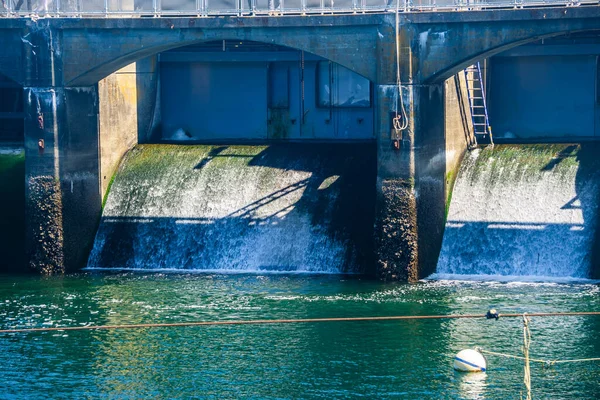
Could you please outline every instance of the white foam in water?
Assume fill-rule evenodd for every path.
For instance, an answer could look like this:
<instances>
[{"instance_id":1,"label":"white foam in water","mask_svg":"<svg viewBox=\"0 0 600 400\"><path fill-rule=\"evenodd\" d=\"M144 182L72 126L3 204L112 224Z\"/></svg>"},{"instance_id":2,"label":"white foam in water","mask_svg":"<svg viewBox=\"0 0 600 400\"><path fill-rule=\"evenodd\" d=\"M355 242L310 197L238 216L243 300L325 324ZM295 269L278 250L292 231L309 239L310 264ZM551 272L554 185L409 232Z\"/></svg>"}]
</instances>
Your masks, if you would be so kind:
<instances>
[{"instance_id":1,"label":"white foam in water","mask_svg":"<svg viewBox=\"0 0 600 400\"><path fill-rule=\"evenodd\" d=\"M466 274L451 274L435 273L426 278L426 280L434 280L476 282L501 282L542 283L550 283L595 284L600 283L600 280L596 280L584 278L547 276L525 276L503 275L497 275L475 274L470 275Z\"/></svg>"},{"instance_id":2,"label":"white foam in water","mask_svg":"<svg viewBox=\"0 0 600 400\"><path fill-rule=\"evenodd\" d=\"M196 274L208 274L231 275L241 275L245 274L254 275L332 275L337 274L347 276L355 275L357 274L352 272L328 271L307 271L297 270L293 271L261 270L253 270L211 269L192 269L170 268L114 268L92 267L85 267L83 271L101 271L124 272L132 272L173 273Z\"/></svg>"},{"instance_id":3,"label":"white foam in water","mask_svg":"<svg viewBox=\"0 0 600 400\"><path fill-rule=\"evenodd\" d=\"M506 152L498 157L488 149L483 150L486 157L479 159L484 153L476 150L466 155L455 184L436 274L432 275L430 279L530 281L577 281L588 277L591 264L590 260L597 218L599 193L598 173L583 172L578 163L572 160L548 160L547 153L513 149L514 155L509 157ZM544 168L544 158L553 163Z\"/></svg>"}]
</instances>

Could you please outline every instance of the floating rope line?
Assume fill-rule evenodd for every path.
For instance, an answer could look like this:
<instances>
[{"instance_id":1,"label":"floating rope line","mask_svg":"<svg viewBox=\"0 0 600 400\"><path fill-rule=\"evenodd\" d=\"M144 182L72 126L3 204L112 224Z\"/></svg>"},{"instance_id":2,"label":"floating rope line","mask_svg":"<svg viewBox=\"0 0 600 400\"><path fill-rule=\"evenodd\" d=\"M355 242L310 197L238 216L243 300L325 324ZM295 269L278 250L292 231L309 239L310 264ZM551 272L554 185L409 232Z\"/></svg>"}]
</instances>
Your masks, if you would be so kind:
<instances>
[{"instance_id":1,"label":"floating rope line","mask_svg":"<svg viewBox=\"0 0 600 400\"><path fill-rule=\"evenodd\" d=\"M539 362L545 367L563 363L576 363L585 362L600 361L600 357L575 359L555 360L548 360L532 358L529 356L529 352L531 344L531 332L529 326L530 320L529 316L535 316L535 314L529 314L525 313L522 315L523 319L523 356L519 356L508 354L490 351L480 348L476 348L476 351L482 354L486 354L508 358L516 359L524 361L524 376L523 381L526 393L526 400L532 400L531 389L531 375L530 362ZM487 316L488 320L492 318L489 311ZM591 314L596 315L597 313Z\"/></svg>"},{"instance_id":2,"label":"floating rope line","mask_svg":"<svg viewBox=\"0 0 600 400\"><path fill-rule=\"evenodd\" d=\"M531 343L531 333L529 327L529 319L527 315L523 313L523 352L525 360L524 369L524 382L526 393L526 400L532 400L531 393L531 375L530 366L529 351Z\"/></svg>"},{"instance_id":3,"label":"floating rope line","mask_svg":"<svg viewBox=\"0 0 600 400\"><path fill-rule=\"evenodd\" d=\"M238 325L285 324L304 323L339 322L393 321L404 320L431 320L454 319L465 319L490 318L487 314L453 314L448 315L403 316L382 316L360 317L322 318L296 319L271 319L249 320L213 321L197 321L170 323L153 323L133 324L111 325L93 325L77 326L30 328L18 328L4 329L0 330L0 334L5 333L23 333L65 331L107 330L128 329L157 328L180 327L209 326ZM529 317L558 317L581 316L596 316L600 315L600 311L593 312L537 313L526 314ZM503 318L509 318L522 317L524 314L500 314L499 316Z\"/></svg>"},{"instance_id":4,"label":"floating rope line","mask_svg":"<svg viewBox=\"0 0 600 400\"><path fill-rule=\"evenodd\" d=\"M600 357L596 358L571 359L561 360L548 360L532 358L528 358L531 362L535 362L543 364L543 366L551 366L555 364L585 362L600 361ZM525 357L510 354L495 352L487 350L480 348L476 348L480 353L485 354L507 358L515 359L520 360L525 360Z\"/></svg>"}]
</instances>

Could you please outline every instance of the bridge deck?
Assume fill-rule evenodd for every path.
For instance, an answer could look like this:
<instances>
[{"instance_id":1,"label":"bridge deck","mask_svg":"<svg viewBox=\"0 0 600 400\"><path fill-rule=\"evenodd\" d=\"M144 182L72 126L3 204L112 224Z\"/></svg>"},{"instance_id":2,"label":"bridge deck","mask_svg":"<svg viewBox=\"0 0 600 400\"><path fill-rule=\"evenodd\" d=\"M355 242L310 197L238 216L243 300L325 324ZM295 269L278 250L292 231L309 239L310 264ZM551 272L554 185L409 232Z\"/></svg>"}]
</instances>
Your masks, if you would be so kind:
<instances>
[{"instance_id":1,"label":"bridge deck","mask_svg":"<svg viewBox=\"0 0 600 400\"><path fill-rule=\"evenodd\" d=\"M574 7L584 4L598 4L598 0L582 0L578 1L562 0L0 0L0 16L11 18L70 17L96 18L101 17L159 17L196 16L200 17L233 15L242 16L264 15L277 16L286 15L343 14L397 11L407 13L449 11L476 11L490 9L517 9L531 7L555 7L570 6Z\"/></svg>"}]
</instances>

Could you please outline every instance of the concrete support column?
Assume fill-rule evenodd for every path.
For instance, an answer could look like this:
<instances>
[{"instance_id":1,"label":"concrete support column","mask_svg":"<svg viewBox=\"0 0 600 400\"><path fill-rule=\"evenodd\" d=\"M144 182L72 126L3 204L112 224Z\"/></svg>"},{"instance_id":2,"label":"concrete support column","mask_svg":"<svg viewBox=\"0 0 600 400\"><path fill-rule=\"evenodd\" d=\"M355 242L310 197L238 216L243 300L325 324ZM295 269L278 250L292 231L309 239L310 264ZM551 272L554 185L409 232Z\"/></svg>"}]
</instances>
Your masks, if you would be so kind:
<instances>
[{"instance_id":1,"label":"concrete support column","mask_svg":"<svg viewBox=\"0 0 600 400\"><path fill-rule=\"evenodd\" d=\"M415 182L417 217L419 266L418 267L418 277L423 278L435 272L441 246L445 224L446 194L446 175L447 157L446 138L445 87L443 82L436 85L416 85L411 87L413 100L412 121L414 136Z\"/></svg>"},{"instance_id":2,"label":"concrete support column","mask_svg":"<svg viewBox=\"0 0 600 400\"><path fill-rule=\"evenodd\" d=\"M394 147L393 137L394 133L392 121L398 108L398 87L394 85L377 85L375 89L377 153L377 203L375 229L375 251L377 259L376 272L378 277L383 280L417 280L418 263L417 238L416 201L414 186L414 159L412 130L407 130L402 133L398 148Z\"/></svg>"},{"instance_id":3,"label":"concrete support column","mask_svg":"<svg viewBox=\"0 0 600 400\"><path fill-rule=\"evenodd\" d=\"M446 166L444 120L444 85L408 85L403 87L402 94L408 119L408 128L401 133L399 146L394 146L392 139L392 119L395 115L399 89L394 85L378 85L376 90L378 157L378 201L375 236L376 240L377 274L382 280L416 280L429 274L435 270L444 227L445 198L445 178Z\"/></svg>"},{"instance_id":4,"label":"concrete support column","mask_svg":"<svg viewBox=\"0 0 600 400\"><path fill-rule=\"evenodd\" d=\"M84 265L94 237L101 210L101 201L99 184L98 135L98 96L96 87L69 88L61 87L26 87L24 91L25 104L26 197L27 233L26 244L30 268L46 274L59 273L76 269Z\"/></svg>"}]
</instances>

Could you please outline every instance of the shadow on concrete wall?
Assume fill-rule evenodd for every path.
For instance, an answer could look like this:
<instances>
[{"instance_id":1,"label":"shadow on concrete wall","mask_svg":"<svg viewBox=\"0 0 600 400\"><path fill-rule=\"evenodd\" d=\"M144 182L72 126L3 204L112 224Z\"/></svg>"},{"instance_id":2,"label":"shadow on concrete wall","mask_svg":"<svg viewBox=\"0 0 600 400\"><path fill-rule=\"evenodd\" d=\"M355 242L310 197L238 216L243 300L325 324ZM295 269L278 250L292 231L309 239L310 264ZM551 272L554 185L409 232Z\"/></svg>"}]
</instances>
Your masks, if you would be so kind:
<instances>
[{"instance_id":1,"label":"shadow on concrete wall","mask_svg":"<svg viewBox=\"0 0 600 400\"><path fill-rule=\"evenodd\" d=\"M136 81L137 99L138 143L150 143L159 141L161 136L160 127L161 110L160 99L160 78L158 56L152 56L136 62Z\"/></svg>"},{"instance_id":2,"label":"shadow on concrete wall","mask_svg":"<svg viewBox=\"0 0 600 400\"><path fill-rule=\"evenodd\" d=\"M455 89L457 98L457 103L459 110L460 114L460 118L463 129L464 139L465 139L466 147L470 149L477 145L474 135L472 133L472 121L470 116L471 112L466 109L465 105L469 104L467 99L465 99L465 93L463 90L463 86L460 78L461 72L453 76L455 85Z\"/></svg>"}]
</instances>

